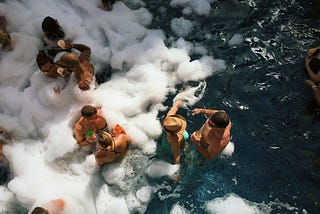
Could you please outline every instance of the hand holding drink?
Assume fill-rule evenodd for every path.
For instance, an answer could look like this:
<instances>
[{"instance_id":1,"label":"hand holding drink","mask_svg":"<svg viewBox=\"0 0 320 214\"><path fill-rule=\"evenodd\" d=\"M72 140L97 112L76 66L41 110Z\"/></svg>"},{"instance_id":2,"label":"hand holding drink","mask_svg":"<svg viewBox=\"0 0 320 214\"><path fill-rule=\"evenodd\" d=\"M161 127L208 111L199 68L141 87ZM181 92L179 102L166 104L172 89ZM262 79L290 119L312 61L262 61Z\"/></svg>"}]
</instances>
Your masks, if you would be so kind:
<instances>
[{"instance_id":1,"label":"hand holding drink","mask_svg":"<svg viewBox=\"0 0 320 214\"><path fill-rule=\"evenodd\" d=\"M89 129L91 130L87 130L86 133L86 140L91 143L95 141L96 141L96 134L93 130Z\"/></svg>"}]
</instances>

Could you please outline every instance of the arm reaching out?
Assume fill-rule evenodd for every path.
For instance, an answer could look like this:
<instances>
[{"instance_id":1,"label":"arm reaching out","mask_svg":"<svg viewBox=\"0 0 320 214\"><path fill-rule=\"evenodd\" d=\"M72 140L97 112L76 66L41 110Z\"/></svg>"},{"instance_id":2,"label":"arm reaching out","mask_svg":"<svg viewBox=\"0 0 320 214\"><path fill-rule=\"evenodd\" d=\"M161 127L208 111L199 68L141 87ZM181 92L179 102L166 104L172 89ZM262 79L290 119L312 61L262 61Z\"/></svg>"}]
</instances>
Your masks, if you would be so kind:
<instances>
[{"instance_id":1,"label":"arm reaching out","mask_svg":"<svg viewBox=\"0 0 320 214\"><path fill-rule=\"evenodd\" d=\"M206 115L207 116L213 115L215 113L219 111L219 110L206 109L200 108L196 108L192 110L192 115L196 115L201 113Z\"/></svg>"},{"instance_id":2,"label":"arm reaching out","mask_svg":"<svg viewBox=\"0 0 320 214\"><path fill-rule=\"evenodd\" d=\"M173 115L175 115L182 103L182 100L180 99L176 101L168 112L166 116L167 117Z\"/></svg>"}]
</instances>

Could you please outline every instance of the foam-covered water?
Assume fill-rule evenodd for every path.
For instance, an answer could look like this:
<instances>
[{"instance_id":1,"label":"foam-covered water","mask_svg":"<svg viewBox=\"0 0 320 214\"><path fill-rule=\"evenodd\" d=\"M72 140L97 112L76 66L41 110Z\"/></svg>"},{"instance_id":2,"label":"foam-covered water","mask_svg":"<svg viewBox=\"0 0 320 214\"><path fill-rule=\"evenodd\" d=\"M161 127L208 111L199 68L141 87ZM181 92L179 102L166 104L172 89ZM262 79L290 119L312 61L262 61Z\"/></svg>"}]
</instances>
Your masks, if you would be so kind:
<instances>
[{"instance_id":1,"label":"foam-covered water","mask_svg":"<svg viewBox=\"0 0 320 214\"><path fill-rule=\"evenodd\" d=\"M319 186L318 147L317 139L319 135L318 126L310 115L305 114L306 103L313 98L303 81L306 77L303 68L303 62L306 50L315 44L319 33L317 21L304 20L303 16L308 5L306 1L249 1L187 0L155 1L127 0L115 3L113 11L105 12L98 8L100 1L72 0L68 1L58 0L9 0L0 2L0 14L7 17L8 27L15 49L11 52L1 52L0 71L0 125L14 133L16 139L4 147L4 152L10 163L11 179L0 187L0 210L4 213L25 213L31 208L51 199L63 198L67 204L64 213L231 213L237 212L242 213L313 213L318 209L319 193L314 189ZM157 151L157 143L161 134L160 122L173 99L184 99L181 113L189 119L189 132L198 129L205 118L201 116L190 116L190 109L197 107L224 109L229 113L233 122L231 143L221 156L213 161L204 161L191 145L180 165L173 165ZM35 62L36 55L42 47L41 20L48 15L58 19L68 38L90 46L98 84L96 89L84 92L78 90L73 78L59 95L53 92L53 87L61 82L43 76ZM133 139L131 151L123 161L101 167L96 166L93 153L78 148L72 136L72 128L81 108L85 103L100 106L109 126L118 123L122 125Z\"/></svg>"}]
</instances>

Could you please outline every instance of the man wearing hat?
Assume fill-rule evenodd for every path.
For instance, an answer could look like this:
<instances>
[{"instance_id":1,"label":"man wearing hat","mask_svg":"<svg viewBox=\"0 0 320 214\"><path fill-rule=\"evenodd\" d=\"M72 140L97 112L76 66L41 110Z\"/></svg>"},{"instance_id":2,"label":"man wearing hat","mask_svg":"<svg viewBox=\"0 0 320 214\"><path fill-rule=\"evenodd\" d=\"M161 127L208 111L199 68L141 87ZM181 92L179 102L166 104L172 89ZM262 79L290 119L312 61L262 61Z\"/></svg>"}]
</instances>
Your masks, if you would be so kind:
<instances>
[{"instance_id":1,"label":"man wearing hat","mask_svg":"<svg viewBox=\"0 0 320 214\"><path fill-rule=\"evenodd\" d=\"M200 108L197 108L192 111L193 115L202 113L206 115L208 118L200 129L200 130L196 131L192 134L190 138L193 143L198 151L199 151L201 155L207 159L213 159L219 155L222 152L229 142L230 138L231 122L226 112L221 110L204 109Z\"/></svg>"},{"instance_id":2,"label":"man wearing hat","mask_svg":"<svg viewBox=\"0 0 320 214\"><path fill-rule=\"evenodd\" d=\"M176 114L179 108L182 103L182 100L177 100L173 105L167 114L162 124L164 130L164 134L162 140L162 148L172 154L174 159L174 164L178 164L180 160L180 151L183 146L184 146L184 142L189 138L189 136L186 130L187 124L186 120L183 116L179 115Z\"/></svg>"}]
</instances>

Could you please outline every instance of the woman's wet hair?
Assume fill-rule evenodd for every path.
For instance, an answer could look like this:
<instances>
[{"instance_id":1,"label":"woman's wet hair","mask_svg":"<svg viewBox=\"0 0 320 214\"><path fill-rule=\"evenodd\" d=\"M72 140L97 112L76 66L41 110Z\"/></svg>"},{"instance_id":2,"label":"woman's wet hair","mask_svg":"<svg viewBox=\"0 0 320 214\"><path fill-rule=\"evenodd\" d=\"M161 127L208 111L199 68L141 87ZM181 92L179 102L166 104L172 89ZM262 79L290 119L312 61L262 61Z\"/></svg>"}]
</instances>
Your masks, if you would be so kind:
<instances>
[{"instance_id":1,"label":"woman's wet hair","mask_svg":"<svg viewBox=\"0 0 320 214\"><path fill-rule=\"evenodd\" d=\"M113 140L112 135L106 132L102 132L99 136L98 141L99 145L105 148L108 148L106 147L111 146Z\"/></svg>"},{"instance_id":2,"label":"woman's wet hair","mask_svg":"<svg viewBox=\"0 0 320 214\"><path fill-rule=\"evenodd\" d=\"M216 112L216 113L212 115L210 119L212 123L214 123L217 128L223 128L227 127L230 121L229 117L226 112L222 111L220 111Z\"/></svg>"},{"instance_id":3,"label":"woman's wet hair","mask_svg":"<svg viewBox=\"0 0 320 214\"><path fill-rule=\"evenodd\" d=\"M96 114L97 113L97 109L94 107L90 105L88 105L84 106L81 110L81 115L85 118L89 118Z\"/></svg>"}]
</instances>

